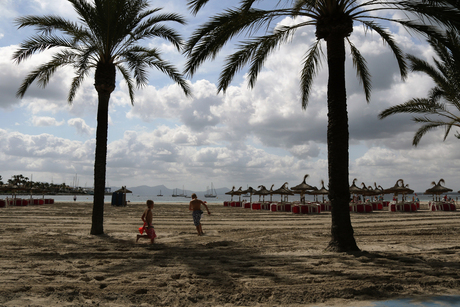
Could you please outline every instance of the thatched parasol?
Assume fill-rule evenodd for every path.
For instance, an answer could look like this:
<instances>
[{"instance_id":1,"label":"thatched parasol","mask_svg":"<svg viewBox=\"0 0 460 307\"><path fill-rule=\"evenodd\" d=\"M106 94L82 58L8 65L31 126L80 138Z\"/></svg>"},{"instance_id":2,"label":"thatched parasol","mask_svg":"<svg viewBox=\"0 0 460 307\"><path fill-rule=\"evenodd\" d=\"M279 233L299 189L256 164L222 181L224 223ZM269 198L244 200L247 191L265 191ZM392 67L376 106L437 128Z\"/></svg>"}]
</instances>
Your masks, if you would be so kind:
<instances>
[{"instance_id":1,"label":"thatched parasol","mask_svg":"<svg viewBox=\"0 0 460 307\"><path fill-rule=\"evenodd\" d=\"M329 193L327 189L325 189L324 182L324 180L321 180L321 185L322 185L321 189L318 190L318 189L308 192L308 194L317 196L318 195L322 195L323 203L324 201L324 195L327 195Z\"/></svg>"},{"instance_id":2,"label":"thatched parasol","mask_svg":"<svg viewBox=\"0 0 460 307\"><path fill-rule=\"evenodd\" d=\"M285 201L287 201L288 194L289 195L294 195L294 193L290 190L287 187L288 183L286 181L280 188L276 190L271 192L271 194L278 194L282 196L286 196Z\"/></svg>"},{"instance_id":3,"label":"thatched parasol","mask_svg":"<svg viewBox=\"0 0 460 307\"><path fill-rule=\"evenodd\" d=\"M239 202L241 202L241 195L244 194L244 190L243 192L241 185L237 191L234 191L235 195L238 195L239 199Z\"/></svg>"},{"instance_id":4,"label":"thatched parasol","mask_svg":"<svg viewBox=\"0 0 460 307\"><path fill-rule=\"evenodd\" d=\"M260 196L262 196L263 200L263 202L265 202L264 197L265 199L265 195L269 195L270 193L270 191L266 189L267 188L263 185L261 185L257 187L260 189L258 191L257 189L254 193L254 195L258 195L259 197L259 202L260 200Z\"/></svg>"},{"instance_id":5,"label":"thatched parasol","mask_svg":"<svg viewBox=\"0 0 460 307\"><path fill-rule=\"evenodd\" d=\"M362 190L361 188L360 190L360 188L356 186L356 183L357 179L355 178L352 183L352 184L349 188L350 193L353 194L357 195L361 194Z\"/></svg>"},{"instance_id":6,"label":"thatched parasol","mask_svg":"<svg viewBox=\"0 0 460 307\"><path fill-rule=\"evenodd\" d=\"M387 194L393 194L397 197L399 194L403 195L403 199L402 199L404 202L404 195L406 194L410 194L414 193L414 190L410 189L408 184L406 185L404 184L404 180L402 179L398 179L393 187L384 190L384 193Z\"/></svg>"},{"instance_id":7,"label":"thatched parasol","mask_svg":"<svg viewBox=\"0 0 460 307\"><path fill-rule=\"evenodd\" d=\"M370 186L366 187L365 183L362 183L363 188L362 189L362 195L365 196L373 196L377 195L381 193L380 190L374 190L372 186Z\"/></svg>"},{"instance_id":8,"label":"thatched parasol","mask_svg":"<svg viewBox=\"0 0 460 307\"><path fill-rule=\"evenodd\" d=\"M437 197L438 196L445 193L452 192L453 190L449 188L442 186L441 183L445 184L445 183L444 179L440 179L437 184L434 181L430 184L435 185L431 188L426 190L424 194L432 194L433 196L433 201L436 194Z\"/></svg>"},{"instance_id":9,"label":"thatched parasol","mask_svg":"<svg viewBox=\"0 0 460 307\"><path fill-rule=\"evenodd\" d=\"M250 203L252 203L252 196L256 190L251 187L247 187L249 188L241 192L243 193L240 194L245 194L249 193L250 195Z\"/></svg>"},{"instance_id":10,"label":"thatched parasol","mask_svg":"<svg viewBox=\"0 0 460 307\"><path fill-rule=\"evenodd\" d=\"M291 187L290 190L296 194L300 194L300 198L302 203L305 203L305 199L304 195L307 191L311 191L315 190L315 187L313 187L306 183L306 179L309 175L307 173L304 177L303 182L298 185L294 187Z\"/></svg>"},{"instance_id":11,"label":"thatched parasol","mask_svg":"<svg viewBox=\"0 0 460 307\"><path fill-rule=\"evenodd\" d=\"M122 188L114 192L119 193L121 192L126 194L127 193L131 193L133 192L129 190L125 187L127 186L122 186Z\"/></svg>"},{"instance_id":12,"label":"thatched parasol","mask_svg":"<svg viewBox=\"0 0 460 307\"><path fill-rule=\"evenodd\" d=\"M232 188L233 189L225 193L227 195L231 195L231 201L233 201L233 195L236 195L236 191L234 191L235 187L234 185Z\"/></svg>"}]
</instances>

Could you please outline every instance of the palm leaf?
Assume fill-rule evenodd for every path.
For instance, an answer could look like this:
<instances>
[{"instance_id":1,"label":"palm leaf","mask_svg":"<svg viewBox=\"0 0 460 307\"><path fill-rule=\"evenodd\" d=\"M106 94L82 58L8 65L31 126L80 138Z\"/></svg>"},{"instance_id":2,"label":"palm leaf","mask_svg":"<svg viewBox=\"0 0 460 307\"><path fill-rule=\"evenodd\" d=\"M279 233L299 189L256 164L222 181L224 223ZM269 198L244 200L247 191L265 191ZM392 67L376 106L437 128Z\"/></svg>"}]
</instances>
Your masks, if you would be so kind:
<instances>
[{"instance_id":1,"label":"palm leaf","mask_svg":"<svg viewBox=\"0 0 460 307\"><path fill-rule=\"evenodd\" d=\"M361 55L359 51L351 42L347 37L347 40L350 46L353 62L353 64L356 69L358 78L359 78L360 82L363 86L364 91L365 93L366 101L368 102L370 101L370 97L371 87L372 89L370 78L370 74L367 67L366 61Z\"/></svg>"},{"instance_id":2,"label":"palm leaf","mask_svg":"<svg viewBox=\"0 0 460 307\"><path fill-rule=\"evenodd\" d=\"M314 78L319 70L321 63L321 49L320 40L318 40L309 50L303 62L303 68L301 72L301 76L300 80L301 86L302 104L302 108L305 110L308 104L308 100L312 86Z\"/></svg>"}]
</instances>

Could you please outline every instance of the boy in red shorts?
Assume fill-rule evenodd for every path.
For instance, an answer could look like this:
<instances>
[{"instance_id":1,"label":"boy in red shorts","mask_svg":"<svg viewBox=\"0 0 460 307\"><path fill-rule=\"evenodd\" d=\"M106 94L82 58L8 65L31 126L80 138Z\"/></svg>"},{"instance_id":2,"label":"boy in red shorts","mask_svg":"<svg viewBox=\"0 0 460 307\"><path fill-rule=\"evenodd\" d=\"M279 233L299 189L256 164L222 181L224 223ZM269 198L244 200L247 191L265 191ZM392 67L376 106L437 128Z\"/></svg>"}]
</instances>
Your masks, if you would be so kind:
<instances>
[{"instance_id":1,"label":"boy in red shorts","mask_svg":"<svg viewBox=\"0 0 460 307\"><path fill-rule=\"evenodd\" d=\"M136 243L141 238L151 239L151 244L155 243L154 242L155 237L156 239L156 234L152 223L153 217L152 210L154 206L154 202L151 200L147 200L146 204L148 208L145 210L141 218L144 223L144 227L139 230L141 231L142 229L141 235L137 235ZM142 235L145 231L146 235Z\"/></svg>"}]
</instances>

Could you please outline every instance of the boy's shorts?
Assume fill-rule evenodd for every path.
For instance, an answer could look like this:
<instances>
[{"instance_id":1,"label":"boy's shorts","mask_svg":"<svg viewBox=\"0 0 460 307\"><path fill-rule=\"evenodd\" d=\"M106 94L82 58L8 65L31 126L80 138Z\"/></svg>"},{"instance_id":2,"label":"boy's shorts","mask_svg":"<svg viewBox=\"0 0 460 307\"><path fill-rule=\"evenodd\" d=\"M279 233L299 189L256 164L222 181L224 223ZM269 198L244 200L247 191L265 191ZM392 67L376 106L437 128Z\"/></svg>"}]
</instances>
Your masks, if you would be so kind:
<instances>
[{"instance_id":1,"label":"boy's shorts","mask_svg":"<svg viewBox=\"0 0 460 307\"><path fill-rule=\"evenodd\" d=\"M155 231L153 227L149 228L146 228L146 232L147 236L151 239L153 239L157 237Z\"/></svg>"},{"instance_id":2,"label":"boy's shorts","mask_svg":"<svg viewBox=\"0 0 460 307\"><path fill-rule=\"evenodd\" d=\"M195 226L199 226L200 224L201 219L203 212L202 210L195 210L197 211L193 211L192 215L194 224Z\"/></svg>"}]
</instances>

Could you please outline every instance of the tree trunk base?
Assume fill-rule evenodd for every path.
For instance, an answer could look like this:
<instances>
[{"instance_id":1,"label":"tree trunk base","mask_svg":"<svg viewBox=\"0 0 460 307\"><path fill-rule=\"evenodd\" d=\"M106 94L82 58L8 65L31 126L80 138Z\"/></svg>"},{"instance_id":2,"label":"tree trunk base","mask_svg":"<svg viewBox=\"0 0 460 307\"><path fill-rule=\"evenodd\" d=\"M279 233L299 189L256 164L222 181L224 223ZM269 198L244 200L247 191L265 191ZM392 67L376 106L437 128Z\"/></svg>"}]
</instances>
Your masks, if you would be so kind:
<instances>
[{"instance_id":1,"label":"tree trunk base","mask_svg":"<svg viewBox=\"0 0 460 307\"><path fill-rule=\"evenodd\" d=\"M356 242L350 242L347 244L340 244L339 242L335 241L330 241L328 247L324 250L331 252L336 252L340 253L345 252L359 252L361 251L356 244Z\"/></svg>"},{"instance_id":2,"label":"tree trunk base","mask_svg":"<svg viewBox=\"0 0 460 307\"><path fill-rule=\"evenodd\" d=\"M91 229L90 234L93 235L104 235L104 232L102 227L94 227L94 224L93 227Z\"/></svg>"}]
</instances>

